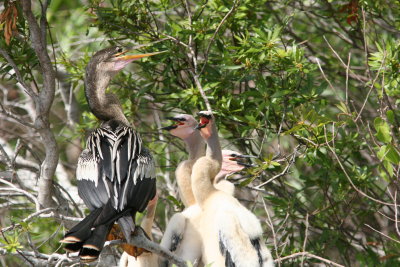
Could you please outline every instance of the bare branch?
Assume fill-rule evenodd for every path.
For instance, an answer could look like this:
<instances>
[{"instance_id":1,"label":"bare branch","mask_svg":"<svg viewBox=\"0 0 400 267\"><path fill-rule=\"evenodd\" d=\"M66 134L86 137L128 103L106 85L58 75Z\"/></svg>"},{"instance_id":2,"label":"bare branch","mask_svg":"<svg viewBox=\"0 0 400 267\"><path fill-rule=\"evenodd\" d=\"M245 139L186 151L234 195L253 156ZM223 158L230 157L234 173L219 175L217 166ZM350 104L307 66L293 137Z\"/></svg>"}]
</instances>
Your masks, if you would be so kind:
<instances>
[{"instance_id":1,"label":"bare branch","mask_svg":"<svg viewBox=\"0 0 400 267\"><path fill-rule=\"evenodd\" d=\"M145 234L143 229L140 227L136 227L131 237L131 243L129 244L139 247L156 254L164 258L169 259L167 260L179 267L188 267L184 260L181 259L174 254L168 250L162 247L156 243L148 239ZM127 242L122 240L113 240L106 242L105 246L118 245Z\"/></svg>"},{"instance_id":2,"label":"bare branch","mask_svg":"<svg viewBox=\"0 0 400 267\"><path fill-rule=\"evenodd\" d=\"M267 217L267 223L269 226L271 230L272 234L275 251L277 258L279 258L278 251L278 243L276 233L272 220L265 202L264 198L260 198L262 199L263 206L265 211L266 211ZM279 261L278 263L279 267L281 264Z\"/></svg>"},{"instance_id":3,"label":"bare branch","mask_svg":"<svg viewBox=\"0 0 400 267\"><path fill-rule=\"evenodd\" d=\"M17 116L6 110L2 104L0 102L0 113L1 113L15 121L21 124L22 125L32 128L36 129L36 127L32 124L22 119Z\"/></svg>"},{"instance_id":4,"label":"bare branch","mask_svg":"<svg viewBox=\"0 0 400 267\"><path fill-rule=\"evenodd\" d=\"M38 196L39 203L44 207L54 206L54 202L52 199L53 178L58 161L59 154L57 144L53 133L50 128L49 117L49 112L54 98L55 90L55 72L49 56L47 52L46 41L47 22L46 17L47 1L42 5L41 24L42 28L40 28L31 9L31 0L22 1L23 12L28 23L31 36L31 44L39 60L40 64L41 72L43 76L43 87L38 96L34 98L36 107L37 115L35 120L35 124L41 137L46 153L45 159L41 165L39 181Z\"/></svg>"},{"instance_id":5,"label":"bare branch","mask_svg":"<svg viewBox=\"0 0 400 267\"><path fill-rule=\"evenodd\" d=\"M55 265L60 262L76 263L80 263L78 258L73 259L69 258L66 254L62 254L54 253L50 255L42 253L36 253L32 251L20 251L17 253L11 253L6 250L7 249L0 248L0 255L14 255L22 257L25 261L26 259L27 258L35 264L35 266L48 266Z\"/></svg>"},{"instance_id":6,"label":"bare branch","mask_svg":"<svg viewBox=\"0 0 400 267\"><path fill-rule=\"evenodd\" d=\"M4 188L0 188L0 191L8 190L17 192L21 193L27 197L35 204L37 212L38 211L40 210L40 205L37 198L33 195L25 190L16 187L16 186L9 182L1 178L0 177L0 182L9 186L10 187Z\"/></svg>"},{"instance_id":7,"label":"bare branch","mask_svg":"<svg viewBox=\"0 0 400 267\"><path fill-rule=\"evenodd\" d=\"M53 208L48 208L40 210L30 215L21 221L22 223L27 222L31 220L36 217L40 217L38 216L49 211L51 211L55 209ZM12 225L11 226L2 228L1 231L2 232L4 233L5 232L13 229L17 227L19 227L22 225L19 223Z\"/></svg>"},{"instance_id":8,"label":"bare branch","mask_svg":"<svg viewBox=\"0 0 400 267\"><path fill-rule=\"evenodd\" d=\"M363 224L372 230L389 239L395 242L400 244L400 241L393 238L377 230L371 226L367 224Z\"/></svg>"},{"instance_id":9,"label":"bare branch","mask_svg":"<svg viewBox=\"0 0 400 267\"><path fill-rule=\"evenodd\" d=\"M304 253L306 251L306 247L308 236L309 220L309 214L307 213L306 215L305 226L306 224L305 235L302 249ZM304 265L304 261L305 255L303 255L301 259L301 267L305 266Z\"/></svg>"},{"instance_id":10,"label":"bare branch","mask_svg":"<svg viewBox=\"0 0 400 267\"><path fill-rule=\"evenodd\" d=\"M295 161L296 157L296 154L298 150L298 145L294 150L294 151L291 158L288 162L288 163L282 172L276 175L269 179L265 182L259 185L255 186L255 189L259 189L259 188L264 186L276 179L285 175L288 171L292 165Z\"/></svg>"},{"instance_id":11,"label":"bare branch","mask_svg":"<svg viewBox=\"0 0 400 267\"><path fill-rule=\"evenodd\" d=\"M207 97L199 80L199 76L191 71L191 73L194 79L196 85L206 105L208 111L212 112L211 106Z\"/></svg>"},{"instance_id":12,"label":"bare branch","mask_svg":"<svg viewBox=\"0 0 400 267\"><path fill-rule=\"evenodd\" d=\"M340 267L345 267L345 266L334 262L329 260L307 252L299 252L291 255L280 258L275 260L275 262L280 262L285 260L292 259L298 257L304 257L313 258L321 261L322 262L335 266Z\"/></svg>"}]
</instances>

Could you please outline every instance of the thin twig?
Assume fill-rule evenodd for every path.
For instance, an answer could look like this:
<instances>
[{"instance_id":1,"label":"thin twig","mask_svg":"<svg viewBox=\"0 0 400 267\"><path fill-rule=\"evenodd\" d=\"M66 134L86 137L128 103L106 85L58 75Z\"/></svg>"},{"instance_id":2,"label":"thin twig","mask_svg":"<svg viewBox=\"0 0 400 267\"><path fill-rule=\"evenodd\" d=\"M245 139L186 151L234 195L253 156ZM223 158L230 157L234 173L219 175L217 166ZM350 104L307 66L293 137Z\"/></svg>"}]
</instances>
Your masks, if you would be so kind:
<instances>
[{"instance_id":1,"label":"thin twig","mask_svg":"<svg viewBox=\"0 0 400 267\"><path fill-rule=\"evenodd\" d=\"M17 192L21 193L26 196L35 204L37 212L38 211L40 210L40 205L36 197L30 193L25 190L18 188L13 184L1 178L0 177L0 182L5 184L9 186L10 187L4 188L0 188L3 190L8 190Z\"/></svg>"},{"instance_id":2,"label":"thin twig","mask_svg":"<svg viewBox=\"0 0 400 267\"><path fill-rule=\"evenodd\" d=\"M276 259L275 262L278 262L286 260L291 259L302 256L303 257L313 258L321 261L328 264L339 267L345 267L345 266L334 262L329 260L313 254L308 252L300 252L292 254L291 255Z\"/></svg>"},{"instance_id":3,"label":"thin twig","mask_svg":"<svg viewBox=\"0 0 400 267\"><path fill-rule=\"evenodd\" d=\"M383 205L393 206L397 206L398 205L382 201L370 196L359 189L353 182L336 153L335 151L335 147L330 146L327 138L326 127L325 125L324 128L324 132L326 143L330 151L331 151L338 163L346 177L353 188L353 189L363 196L373 201Z\"/></svg>"},{"instance_id":4,"label":"thin twig","mask_svg":"<svg viewBox=\"0 0 400 267\"><path fill-rule=\"evenodd\" d=\"M349 52L348 57L348 62L346 68L346 75L345 92L345 102L348 109L348 88L349 74L351 58L351 52Z\"/></svg>"},{"instance_id":5,"label":"thin twig","mask_svg":"<svg viewBox=\"0 0 400 267\"><path fill-rule=\"evenodd\" d=\"M37 129L36 128L33 124L26 121L18 117L12 113L7 111L4 106L0 103L0 113L1 113L15 121L21 124L22 125L35 129Z\"/></svg>"},{"instance_id":6,"label":"thin twig","mask_svg":"<svg viewBox=\"0 0 400 267\"><path fill-rule=\"evenodd\" d=\"M265 202L264 198L261 198L263 203L264 209L266 211L267 217L267 222L270 228L272 233L274 246L275 250L276 257L279 258L278 251L278 243L277 239L276 234L272 220L267 207L265 203ZM278 263L279 267L281 265L280 260Z\"/></svg>"},{"instance_id":7,"label":"thin twig","mask_svg":"<svg viewBox=\"0 0 400 267\"><path fill-rule=\"evenodd\" d=\"M209 42L204 55L204 62L202 67L199 73L198 72L199 77L203 72L207 63L211 46L215 39L221 27L225 22L228 18L235 10L239 5L240 0L235 0L231 8L226 14L219 24L214 32L214 33Z\"/></svg>"},{"instance_id":8,"label":"thin twig","mask_svg":"<svg viewBox=\"0 0 400 267\"><path fill-rule=\"evenodd\" d=\"M302 249L304 253L305 251L306 253L306 245L308 237L309 220L309 215L307 212L306 217L305 226L306 224L305 235ZM301 267L305 266L304 265L304 261L305 255L303 255L301 259Z\"/></svg>"},{"instance_id":9,"label":"thin twig","mask_svg":"<svg viewBox=\"0 0 400 267\"><path fill-rule=\"evenodd\" d=\"M400 244L400 241L393 238L377 230L368 224L363 224L372 230L391 240L395 242Z\"/></svg>"},{"instance_id":10,"label":"thin twig","mask_svg":"<svg viewBox=\"0 0 400 267\"><path fill-rule=\"evenodd\" d=\"M321 72L323 77L328 83L330 87L335 93L337 96L338 94L338 93L335 88L325 74L321 66L320 62L318 58L316 58L316 61L319 68Z\"/></svg>"},{"instance_id":11,"label":"thin twig","mask_svg":"<svg viewBox=\"0 0 400 267\"><path fill-rule=\"evenodd\" d=\"M336 51L328 41L324 35L323 37L324 39L327 44L336 57L338 58L342 65L346 68L347 66L339 55ZM364 79L363 79L358 75L354 73L350 68L349 70L351 74L352 74L354 78L361 82L364 82Z\"/></svg>"},{"instance_id":12,"label":"thin twig","mask_svg":"<svg viewBox=\"0 0 400 267\"><path fill-rule=\"evenodd\" d=\"M27 217L20 222L22 222L24 223L29 221L36 217L40 217L38 216L42 214L42 213L46 213L46 212L54 210L54 208L47 208L38 211L32 214L31 214ZM1 232L5 233L4 232L14 229L15 227L19 227L22 225L19 223L12 225L11 226L2 228L1 231Z\"/></svg>"},{"instance_id":13,"label":"thin twig","mask_svg":"<svg viewBox=\"0 0 400 267\"><path fill-rule=\"evenodd\" d=\"M363 21L362 25L363 39L364 46L365 58L366 63L365 64L367 67L368 72L368 77L370 80L371 76L371 72L370 67L368 63L368 57L369 53L368 48L368 44L366 36L366 21L365 14L364 5L361 5L361 10Z\"/></svg>"},{"instance_id":14,"label":"thin twig","mask_svg":"<svg viewBox=\"0 0 400 267\"><path fill-rule=\"evenodd\" d=\"M357 118L356 116L355 122L359 119L365 107L369 97L372 91L375 86L375 83L376 81L379 77L381 71L384 65L386 57L386 50L384 53L384 58L383 56L382 62L374 79L371 84L370 88L365 99L361 108L358 113Z\"/></svg>"},{"instance_id":15,"label":"thin twig","mask_svg":"<svg viewBox=\"0 0 400 267\"><path fill-rule=\"evenodd\" d=\"M269 179L265 182L261 184L254 187L254 188L259 189L259 188L264 186L276 179L287 174L288 171L292 165L295 161L297 151L299 146L296 146L293 153L292 152L292 156L288 163L282 172L276 175Z\"/></svg>"},{"instance_id":16,"label":"thin twig","mask_svg":"<svg viewBox=\"0 0 400 267\"><path fill-rule=\"evenodd\" d=\"M161 129L162 125L161 124L160 116L155 106L152 107L154 107L153 112L153 116L157 126L159 138L160 141L162 142L166 141L163 133ZM170 172L166 172L163 176L166 182L167 187L169 194L175 197L176 197L175 190L170 178ZM169 146L166 146L164 153L165 155L166 164L168 167L171 163L171 154L170 156Z\"/></svg>"},{"instance_id":17,"label":"thin twig","mask_svg":"<svg viewBox=\"0 0 400 267\"><path fill-rule=\"evenodd\" d=\"M17 79L17 81L21 84L25 91L29 96L34 97L35 95L35 94L32 89L25 83L23 78L19 70L19 69L14 61L11 57L7 52L7 51L1 48L0 49L0 54L7 60L8 64L10 64L14 71L16 75Z\"/></svg>"},{"instance_id":18,"label":"thin twig","mask_svg":"<svg viewBox=\"0 0 400 267\"><path fill-rule=\"evenodd\" d=\"M190 73L191 73L194 79L196 85L205 103L206 107L208 111L212 112L212 110L211 106L207 97L199 80L199 79L198 75L197 75L191 71Z\"/></svg>"}]
</instances>

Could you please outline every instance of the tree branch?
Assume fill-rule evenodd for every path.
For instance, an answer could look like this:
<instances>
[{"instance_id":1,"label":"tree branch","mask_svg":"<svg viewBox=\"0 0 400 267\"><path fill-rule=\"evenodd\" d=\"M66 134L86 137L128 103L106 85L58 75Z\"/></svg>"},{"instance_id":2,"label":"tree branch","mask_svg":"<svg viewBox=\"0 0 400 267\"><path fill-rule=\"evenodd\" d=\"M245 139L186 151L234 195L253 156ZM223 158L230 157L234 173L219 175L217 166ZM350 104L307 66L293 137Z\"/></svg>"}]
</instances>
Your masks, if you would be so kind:
<instances>
[{"instance_id":1,"label":"tree branch","mask_svg":"<svg viewBox=\"0 0 400 267\"><path fill-rule=\"evenodd\" d=\"M344 265L339 264L324 258L318 256L308 252L299 252L291 255L280 258L275 260L275 262L279 262L290 259L298 257L304 257L313 258L321 261L328 264L339 267L344 267Z\"/></svg>"},{"instance_id":2,"label":"tree branch","mask_svg":"<svg viewBox=\"0 0 400 267\"><path fill-rule=\"evenodd\" d=\"M181 259L174 254L168 250L162 247L156 243L148 239L145 234L143 229L140 227L136 227L131 237L131 242L130 244L144 249L156 254L166 259L177 266L178 267L188 267L184 260ZM104 245L116 245L121 244L126 242L122 240L111 240L113 241L109 241Z\"/></svg>"},{"instance_id":3,"label":"tree branch","mask_svg":"<svg viewBox=\"0 0 400 267\"><path fill-rule=\"evenodd\" d=\"M41 206L45 208L55 205L52 199L53 178L58 161L59 154L57 144L53 133L50 128L49 117L49 112L54 99L55 89L55 72L46 48L46 33L47 27L46 12L48 4L47 0L45 2L42 6L41 23L42 28L40 28L31 9L31 0L21 1L22 4L23 12L29 26L31 40L31 44L39 60L41 72L43 76L43 87L38 96L33 98L35 102L36 114L35 124L41 137L46 153L45 159L41 166L38 189L38 200Z\"/></svg>"}]
</instances>

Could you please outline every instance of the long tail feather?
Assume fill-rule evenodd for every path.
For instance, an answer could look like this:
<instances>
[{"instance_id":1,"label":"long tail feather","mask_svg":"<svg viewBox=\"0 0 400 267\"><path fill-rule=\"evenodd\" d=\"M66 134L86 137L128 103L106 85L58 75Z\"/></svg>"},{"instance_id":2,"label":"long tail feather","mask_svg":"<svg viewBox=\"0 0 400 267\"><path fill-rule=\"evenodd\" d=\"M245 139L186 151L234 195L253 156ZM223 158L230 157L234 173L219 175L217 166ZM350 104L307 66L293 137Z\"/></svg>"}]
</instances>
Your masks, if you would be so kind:
<instances>
[{"instance_id":1,"label":"long tail feather","mask_svg":"<svg viewBox=\"0 0 400 267\"><path fill-rule=\"evenodd\" d=\"M89 238L85 241L79 254L81 260L85 262L89 262L93 261L97 259L100 253L103 248L107 236L113 224L113 222L111 223L105 224L97 226L92 232L90 238Z\"/></svg>"},{"instance_id":2,"label":"long tail feather","mask_svg":"<svg viewBox=\"0 0 400 267\"><path fill-rule=\"evenodd\" d=\"M99 208L94 210L80 222L71 229L66 233L64 238L59 242L64 243L71 244L70 246L66 245L70 251L78 251L80 247L72 246L72 244L80 243L89 238L91 233L91 229L95 221L101 212L103 208Z\"/></svg>"}]
</instances>

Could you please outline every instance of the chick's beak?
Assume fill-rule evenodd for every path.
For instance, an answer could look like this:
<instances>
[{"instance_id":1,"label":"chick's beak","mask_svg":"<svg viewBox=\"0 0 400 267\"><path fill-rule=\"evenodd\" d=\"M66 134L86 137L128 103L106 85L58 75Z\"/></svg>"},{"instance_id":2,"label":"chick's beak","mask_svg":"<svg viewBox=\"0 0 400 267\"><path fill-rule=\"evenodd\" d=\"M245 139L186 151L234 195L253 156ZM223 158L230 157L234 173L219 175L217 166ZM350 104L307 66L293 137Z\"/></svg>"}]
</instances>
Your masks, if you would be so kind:
<instances>
[{"instance_id":1,"label":"chick's beak","mask_svg":"<svg viewBox=\"0 0 400 267\"><path fill-rule=\"evenodd\" d=\"M200 121L198 125L194 128L197 129L201 129L205 127L206 127L209 122L209 119L205 117L200 117Z\"/></svg>"},{"instance_id":2,"label":"chick's beak","mask_svg":"<svg viewBox=\"0 0 400 267\"><path fill-rule=\"evenodd\" d=\"M247 168L253 167L257 167L257 165L253 164L246 163L238 161L237 160L237 164L243 166Z\"/></svg>"},{"instance_id":3,"label":"chick's beak","mask_svg":"<svg viewBox=\"0 0 400 267\"><path fill-rule=\"evenodd\" d=\"M169 126L159 128L162 130L166 130L169 131L175 129L180 125L181 125L185 124L181 122L182 121L177 118L173 117L166 117L166 119L176 122L176 123Z\"/></svg>"},{"instance_id":4,"label":"chick's beak","mask_svg":"<svg viewBox=\"0 0 400 267\"><path fill-rule=\"evenodd\" d=\"M251 155L238 155L235 157L240 158L257 158L257 156Z\"/></svg>"},{"instance_id":5,"label":"chick's beak","mask_svg":"<svg viewBox=\"0 0 400 267\"><path fill-rule=\"evenodd\" d=\"M198 130L203 128L206 127L206 124L199 123L199 124L194 128Z\"/></svg>"},{"instance_id":6,"label":"chick's beak","mask_svg":"<svg viewBox=\"0 0 400 267\"><path fill-rule=\"evenodd\" d=\"M159 129L164 130L165 130L169 131L177 128L179 126L177 125L169 125L171 126L167 126L159 128Z\"/></svg>"},{"instance_id":7,"label":"chick's beak","mask_svg":"<svg viewBox=\"0 0 400 267\"><path fill-rule=\"evenodd\" d=\"M250 155L235 155L235 157L228 158L230 159L228 160L236 161L237 164L243 166L247 168L252 167L257 167L257 165L240 161L242 159L257 158L256 156Z\"/></svg>"}]
</instances>

